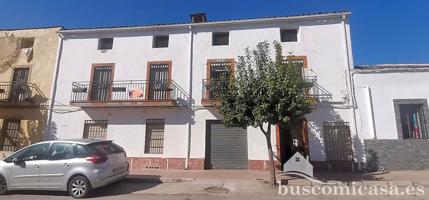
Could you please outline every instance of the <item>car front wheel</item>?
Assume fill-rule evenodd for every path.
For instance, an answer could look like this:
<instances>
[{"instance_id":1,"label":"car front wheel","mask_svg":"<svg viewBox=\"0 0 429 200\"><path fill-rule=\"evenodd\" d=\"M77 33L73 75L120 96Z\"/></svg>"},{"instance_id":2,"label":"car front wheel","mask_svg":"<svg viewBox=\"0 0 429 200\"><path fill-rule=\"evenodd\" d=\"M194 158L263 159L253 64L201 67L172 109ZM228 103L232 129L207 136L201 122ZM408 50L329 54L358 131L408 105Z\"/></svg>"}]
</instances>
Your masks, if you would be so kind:
<instances>
[{"instance_id":1,"label":"car front wheel","mask_svg":"<svg viewBox=\"0 0 429 200\"><path fill-rule=\"evenodd\" d=\"M1 175L0 176L0 195L4 195L7 191L7 183L5 178Z\"/></svg>"},{"instance_id":2,"label":"car front wheel","mask_svg":"<svg viewBox=\"0 0 429 200\"><path fill-rule=\"evenodd\" d=\"M76 176L69 182L68 187L68 191L71 197L78 199L87 197L91 191L91 186L88 179L86 177L82 176Z\"/></svg>"}]
</instances>

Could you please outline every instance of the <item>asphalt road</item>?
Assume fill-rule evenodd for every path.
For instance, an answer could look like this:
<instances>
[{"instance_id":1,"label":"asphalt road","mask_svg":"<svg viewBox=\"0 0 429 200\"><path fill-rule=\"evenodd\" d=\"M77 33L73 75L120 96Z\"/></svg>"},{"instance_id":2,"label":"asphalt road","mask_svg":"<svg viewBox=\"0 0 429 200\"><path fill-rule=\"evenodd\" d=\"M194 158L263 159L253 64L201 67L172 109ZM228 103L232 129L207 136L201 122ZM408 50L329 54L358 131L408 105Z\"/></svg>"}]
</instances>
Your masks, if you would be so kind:
<instances>
[{"instance_id":1,"label":"asphalt road","mask_svg":"<svg viewBox=\"0 0 429 200\"><path fill-rule=\"evenodd\" d=\"M219 199L236 200L244 199L255 200L275 199L276 200L287 199L318 200L327 200L336 199L341 200L345 199L356 200L370 200L374 199L381 200L401 200L405 199L418 200L425 200L429 199L429 195L419 196L367 196L285 196L278 196L275 192L271 191L255 193L208 193L203 191L197 192L188 192L185 188L181 194L181 188L191 187L196 188L191 184L184 187L176 183L167 184L151 183L139 183L121 182L96 190L90 199L98 199L127 200L131 199L158 200L211 200ZM4 196L0 196L0 199L15 200L43 200L50 199L54 200L71 199L66 192L55 192L33 191L20 191L18 192L11 192ZM172 193L170 189L176 187L179 189ZM150 193L152 191L155 193Z\"/></svg>"}]
</instances>

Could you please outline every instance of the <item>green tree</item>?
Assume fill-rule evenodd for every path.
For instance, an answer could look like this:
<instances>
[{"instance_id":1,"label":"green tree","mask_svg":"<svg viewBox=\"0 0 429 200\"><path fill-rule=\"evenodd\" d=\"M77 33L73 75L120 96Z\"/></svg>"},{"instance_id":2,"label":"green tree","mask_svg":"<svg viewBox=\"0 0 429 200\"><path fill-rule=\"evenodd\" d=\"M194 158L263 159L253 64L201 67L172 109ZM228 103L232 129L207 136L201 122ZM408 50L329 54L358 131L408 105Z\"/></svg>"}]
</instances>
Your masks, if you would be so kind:
<instances>
[{"instance_id":1,"label":"green tree","mask_svg":"<svg viewBox=\"0 0 429 200\"><path fill-rule=\"evenodd\" d=\"M253 51L246 47L244 56L239 56L236 71L236 73L222 78L221 81L213 81L210 85L210 89L219 101L218 107L222 115L225 126L239 125L244 128L250 126L259 128L265 136L268 149L268 154L270 162L270 180L272 185L276 186L275 168L271 140L271 130L273 125L280 124L296 124L303 119L305 114L311 112L312 101L308 96L306 91L309 86L302 74L302 68L292 62L285 62L286 58L283 54L281 45L277 42L273 43L275 55L273 57L270 53L271 48L269 42L260 42Z\"/></svg>"}]
</instances>

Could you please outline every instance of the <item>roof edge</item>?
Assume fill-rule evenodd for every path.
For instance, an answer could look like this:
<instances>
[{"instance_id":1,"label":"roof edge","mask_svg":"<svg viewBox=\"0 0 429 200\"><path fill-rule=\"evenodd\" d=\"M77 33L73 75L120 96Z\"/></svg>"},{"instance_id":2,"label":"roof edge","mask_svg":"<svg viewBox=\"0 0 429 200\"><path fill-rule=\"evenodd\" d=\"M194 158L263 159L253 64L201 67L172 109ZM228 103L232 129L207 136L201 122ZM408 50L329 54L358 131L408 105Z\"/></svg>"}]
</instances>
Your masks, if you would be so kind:
<instances>
[{"instance_id":1,"label":"roof edge","mask_svg":"<svg viewBox=\"0 0 429 200\"><path fill-rule=\"evenodd\" d=\"M429 64L376 64L374 65L359 65L354 67L353 72L356 73L360 74L367 73L384 73L405 72L429 72Z\"/></svg>"},{"instance_id":2,"label":"roof edge","mask_svg":"<svg viewBox=\"0 0 429 200\"><path fill-rule=\"evenodd\" d=\"M58 28L61 30L65 29L64 28L63 26L47 26L45 27L31 27L23 28L7 29L0 29L0 31L18 31L33 30L47 29L51 29Z\"/></svg>"},{"instance_id":3,"label":"roof edge","mask_svg":"<svg viewBox=\"0 0 429 200\"><path fill-rule=\"evenodd\" d=\"M206 22L200 23L182 23L160 24L145 25L135 26L126 26L110 27L90 28L86 28L66 29L60 30L60 34L83 33L98 32L103 31L101 32L108 31L120 31L137 30L141 30L161 28L185 28L191 26L195 27L199 27L230 24L248 23L252 23L276 21L281 21L286 20L319 18L341 16L350 16L352 12L348 11L337 11L335 12L322 12L310 14L291 15L287 16L277 17L255 18L251 19L237 19L233 20L213 21Z\"/></svg>"}]
</instances>

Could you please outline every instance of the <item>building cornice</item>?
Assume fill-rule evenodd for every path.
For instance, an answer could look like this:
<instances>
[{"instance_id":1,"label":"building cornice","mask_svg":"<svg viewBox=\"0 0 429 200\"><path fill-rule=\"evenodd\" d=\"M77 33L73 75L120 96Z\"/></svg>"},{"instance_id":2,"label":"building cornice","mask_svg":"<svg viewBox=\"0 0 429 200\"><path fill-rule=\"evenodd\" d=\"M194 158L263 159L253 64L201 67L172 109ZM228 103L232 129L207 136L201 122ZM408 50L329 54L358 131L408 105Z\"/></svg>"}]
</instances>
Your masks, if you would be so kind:
<instances>
[{"instance_id":1,"label":"building cornice","mask_svg":"<svg viewBox=\"0 0 429 200\"><path fill-rule=\"evenodd\" d=\"M163 24L159 24L136 26L108 27L92 28L63 29L59 32L64 35L71 34L97 33L100 32L105 33L110 32L133 31L147 30L156 29L176 29L194 27L206 27L224 25L231 25L250 24L268 22L275 22L288 21L308 19L323 19L335 17L342 17L351 15L351 12L345 11L340 11L338 12L333 12L319 13L298 15L294 15L278 17L272 17L249 19L228 20L220 21L213 21L201 23L181 23Z\"/></svg>"}]
</instances>

